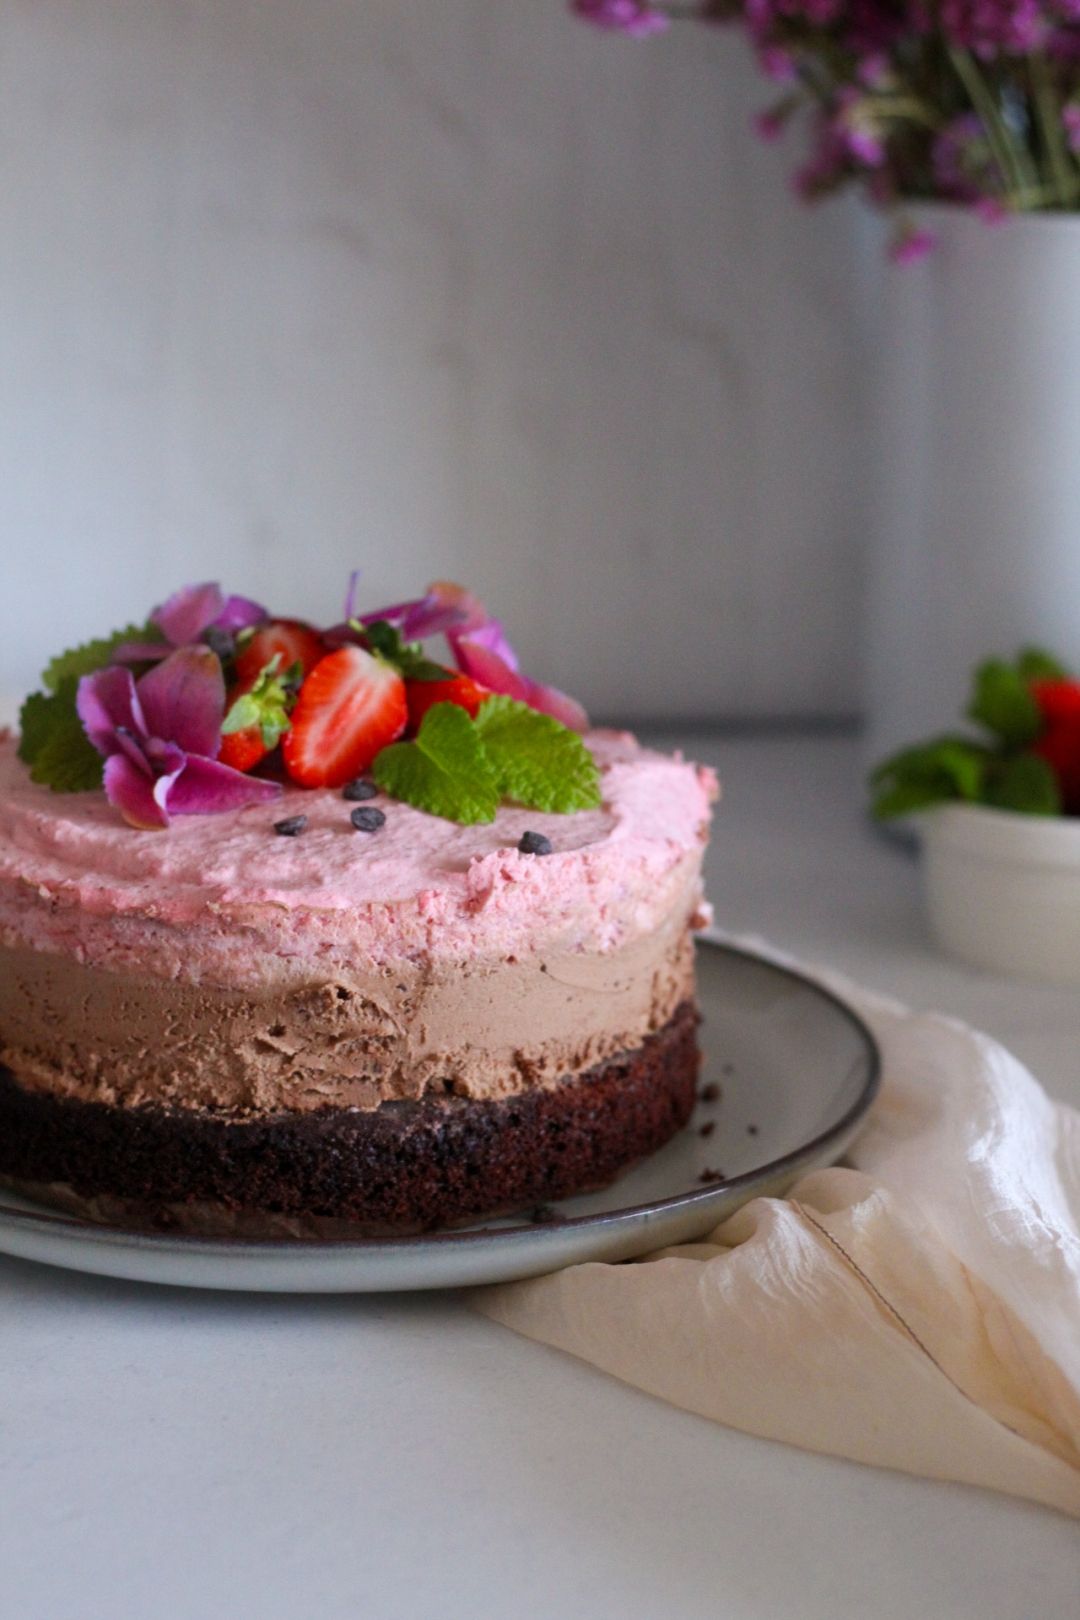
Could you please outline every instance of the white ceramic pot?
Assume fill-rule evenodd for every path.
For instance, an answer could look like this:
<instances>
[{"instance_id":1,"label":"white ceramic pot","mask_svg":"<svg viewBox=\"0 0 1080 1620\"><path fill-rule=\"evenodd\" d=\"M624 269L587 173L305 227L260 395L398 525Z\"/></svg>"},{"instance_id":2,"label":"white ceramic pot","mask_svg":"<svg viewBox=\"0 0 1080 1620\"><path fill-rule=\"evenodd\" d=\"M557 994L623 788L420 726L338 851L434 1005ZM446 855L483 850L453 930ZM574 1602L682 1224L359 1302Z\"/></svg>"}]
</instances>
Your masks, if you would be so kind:
<instances>
[{"instance_id":1,"label":"white ceramic pot","mask_svg":"<svg viewBox=\"0 0 1080 1620\"><path fill-rule=\"evenodd\" d=\"M1080 986L1080 821L1030 816L960 804L943 806L921 816L925 897L931 931L944 950L976 966L1012 977Z\"/></svg>"},{"instance_id":2,"label":"white ceramic pot","mask_svg":"<svg viewBox=\"0 0 1080 1620\"><path fill-rule=\"evenodd\" d=\"M1021 215L989 228L967 212L943 206L918 209L916 218L939 236L938 251L915 266L883 268L878 416L879 500L872 522L866 653L867 762L875 761L900 746L954 725L965 701L972 666L991 654L1008 655L1024 643L1043 644L1080 668L1080 328L1080 215Z\"/></svg>"}]
</instances>

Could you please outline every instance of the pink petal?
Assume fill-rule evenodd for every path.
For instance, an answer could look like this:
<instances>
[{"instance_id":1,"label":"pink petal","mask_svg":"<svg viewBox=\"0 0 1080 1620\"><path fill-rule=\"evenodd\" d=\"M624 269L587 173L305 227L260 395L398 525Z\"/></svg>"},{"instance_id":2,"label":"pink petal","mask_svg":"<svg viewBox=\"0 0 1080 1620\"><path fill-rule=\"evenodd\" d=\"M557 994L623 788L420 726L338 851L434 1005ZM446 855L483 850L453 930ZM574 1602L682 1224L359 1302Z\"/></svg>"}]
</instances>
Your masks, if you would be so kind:
<instances>
[{"instance_id":1,"label":"pink petal","mask_svg":"<svg viewBox=\"0 0 1080 1620\"><path fill-rule=\"evenodd\" d=\"M164 802L170 815L219 813L256 803L266 802L280 796L282 789L278 783L247 775L215 760L191 754L179 773L170 779Z\"/></svg>"},{"instance_id":2,"label":"pink petal","mask_svg":"<svg viewBox=\"0 0 1080 1620\"><path fill-rule=\"evenodd\" d=\"M496 693L509 696L555 718L572 729L583 732L588 729L588 716L581 704L556 688L528 679L505 656L515 657L505 641L497 622L491 621L490 625L456 638L452 642L458 667L470 676Z\"/></svg>"},{"instance_id":3,"label":"pink petal","mask_svg":"<svg viewBox=\"0 0 1080 1620\"><path fill-rule=\"evenodd\" d=\"M457 665L464 673L496 693L509 696L521 702L528 702L529 683L504 656L473 633L452 638L452 647Z\"/></svg>"},{"instance_id":4,"label":"pink petal","mask_svg":"<svg viewBox=\"0 0 1080 1620\"><path fill-rule=\"evenodd\" d=\"M122 753L116 753L107 759L104 769L104 789L109 802L120 811L126 821L132 826L145 829L162 828L168 824L168 815L155 796L155 785L151 778L145 775Z\"/></svg>"},{"instance_id":5,"label":"pink petal","mask_svg":"<svg viewBox=\"0 0 1080 1620\"><path fill-rule=\"evenodd\" d=\"M168 655L172 649L170 643L163 641L158 642L124 642L112 650L111 659L114 664L123 664L159 661Z\"/></svg>"},{"instance_id":6,"label":"pink petal","mask_svg":"<svg viewBox=\"0 0 1080 1620\"><path fill-rule=\"evenodd\" d=\"M576 700L555 687L528 680L529 696L525 699L534 709L551 716L572 730L585 733L589 728L589 717L582 705Z\"/></svg>"},{"instance_id":7,"label":"pink petal","mask_svg":"<svg viewBox=\"0 0 1080 1620\"><path fill-rule=\"evenodd\" d=\"M114 752L118 746L116 739L117 728L124 728L138 736L146 736L145 721L131 673L125 668L112 666L81 677L76 694L76 709L86 735L97 750L104 755Z\"/></svg>"},{"instance_id":8,"label":"pink petal","mask_svg":"<svg viewBox=\"0 0 1080 1620\"><path fill-rule=\"evenodd\" d=\"M494 653L512 670L516 671L520 668L518 658L507 638L500 621L491 619L465 631L451 630L448 634L448 640L456 653L458 641L467 640L471 647L481 647Z\"/></svg>"},{"instance_id":9,"label":"pink petal","mask_svg":"<svg viewBox=\"0 0 1080 1620\"><path fill-rule=\"evenodd\" d=\"M227 598L221 611L212 622L215 628L230 631L244 629L261 623L269 617L267 610L261 605L241 596L233 595Z\"/></svg>"},{"instance_id":10,"label":"pink petal","mask_svg":"<svg viewBox=\"0 0 1080 1620\"><path fill-rule=\"evenodd\" d=\"M137 687L148 733L167 742L173 742L186 752L215 756L220 746L220 729L225 707L225 686L220 660L208 647L196 645L181 648L140 678Z\"/></svg>"},{"instance_id":11,"label":"pink petal","mask_svg":"<svg viewBox=\"0 0 1080 1620\"><path fill-rule=\"evenodd\" d=\"M219 584L209 582L182 588L151 614L151 622L157 625L173 646L182 646L195 641L222 613L226 605Z\"/></svg>"},{"instance_id":12,"label":"pink petal","mask_svg":"<svg viewBox=\"0 0 1080 1620\"><path fill-rule=\"evenodd\" d=\"M418 640L454 629L464 631L484 625L488 617L482 602L462 587L448 582L435 582L421 598L394 604L361 616L360 623L367 624L383 620L397 626L406 641Z\"/></svg>"}]
</instances>

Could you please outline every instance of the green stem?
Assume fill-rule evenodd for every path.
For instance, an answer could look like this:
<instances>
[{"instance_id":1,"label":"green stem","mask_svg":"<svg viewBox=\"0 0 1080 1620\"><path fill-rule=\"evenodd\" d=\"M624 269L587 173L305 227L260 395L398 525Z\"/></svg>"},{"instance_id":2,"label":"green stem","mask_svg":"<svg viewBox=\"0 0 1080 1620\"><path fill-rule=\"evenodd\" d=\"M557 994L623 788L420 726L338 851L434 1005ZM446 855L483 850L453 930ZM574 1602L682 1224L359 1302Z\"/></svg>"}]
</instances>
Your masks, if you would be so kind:
<instances>
[{"instance_id":1,"label":"green stem","mask_svg":"<svg viewBox=\"0 0 1080 1620\"><path fill-rule=\"evenodd\" d=\"M1064 209L1075 201L1080 189L1080 181L1071 162L1064 138L1061 117L1061 109L1052 81L1047 60L1041 52L1035 52L1030 56L1032 95L1036 114L1057 200Z\"/></svg>"},{"instance_id":2,"label":"green stem","mask_svg":"<svg viewBox=\"0 0 1080 1620\"><path fill-rule=\"evenodd\" d=\"M1029 193L1037 188L1036 176L1026 173L1026 163L1003 118L989 87L970 52L950 47L949 55L955 69L968 94L974 108L984 126L995 160L1000 170L1007 194L1022 207L1029 199Z\"/></svg>"}]
</instances>

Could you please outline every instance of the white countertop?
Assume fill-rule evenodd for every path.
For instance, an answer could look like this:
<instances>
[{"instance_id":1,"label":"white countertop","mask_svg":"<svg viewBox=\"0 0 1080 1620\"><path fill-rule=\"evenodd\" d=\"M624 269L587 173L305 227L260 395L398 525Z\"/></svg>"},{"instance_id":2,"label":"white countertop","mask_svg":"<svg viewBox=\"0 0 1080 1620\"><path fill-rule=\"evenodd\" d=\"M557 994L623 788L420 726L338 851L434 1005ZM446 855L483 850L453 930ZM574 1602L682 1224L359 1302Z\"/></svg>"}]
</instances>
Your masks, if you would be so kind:
<instances>
[{"instance_id":1,"label":"white countertop","mask_svg":"<svg viewBox=\"0 0 1080 1620\"><path fill-rule=\"evenodd\" d=\"M209 1620L235 1615L271 1620L688 1620L868 1620L1022 1620L1076 1620L1080 1543L1075 1524L1047 1511L969 1488L939 1485L800 1453L682 1413L477 1317L452 1296L311 1299L212 1295L112 1283L0 1258L0 1564L4 1607L28 1620ZM719 764L727 788L709 864L718 922L835 966L913 1002L948 1009L1008 1041L1054 1092L1080 1103L1080 998L1074 992L1000 983L939 960L922 937L913 862L862 824L857 744L846 738L684 739L689 752Z\"/></svg>"}]
</instances>

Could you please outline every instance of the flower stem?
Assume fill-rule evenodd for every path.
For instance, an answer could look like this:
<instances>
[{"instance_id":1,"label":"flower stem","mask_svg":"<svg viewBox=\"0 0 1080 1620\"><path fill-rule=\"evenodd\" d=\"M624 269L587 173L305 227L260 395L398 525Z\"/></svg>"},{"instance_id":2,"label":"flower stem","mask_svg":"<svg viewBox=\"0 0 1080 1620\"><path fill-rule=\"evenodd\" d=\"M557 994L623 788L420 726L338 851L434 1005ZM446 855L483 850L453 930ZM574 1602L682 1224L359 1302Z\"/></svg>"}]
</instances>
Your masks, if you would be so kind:
<instances>
[{"instance_id":1,"label":"flower stem","mask_svg":"<svg viewBox=\"0 0 1080 1620\"><path fill-rule=\"evenodd\" d=\"M1030 56L1032 97L1057 201L1062 208L1067 208L1075 201L1080 189L1080 181L1070 160L1063 133L1060 105L1055 92L1045 54L1034 51Z\"/></svg>"},{"instance_id":2,"label":"flower stem","mask_svg":"<svg viewBox=\"0 0 1080 1620\"><path fill-rule=\"evenodd\" d=\"M972 55L966 50L950 47L949 56L985 129L990 146L1001 174L1007 195L1022 208L1030 201L1029 193L1036 189L1036 176L1027 174L1025 161L1012 137L993 95Z\"/></svg>"}]
</instances>

